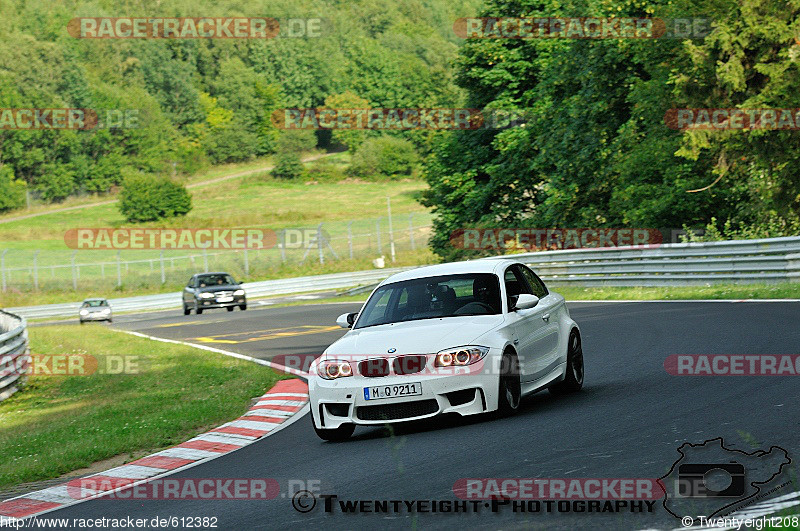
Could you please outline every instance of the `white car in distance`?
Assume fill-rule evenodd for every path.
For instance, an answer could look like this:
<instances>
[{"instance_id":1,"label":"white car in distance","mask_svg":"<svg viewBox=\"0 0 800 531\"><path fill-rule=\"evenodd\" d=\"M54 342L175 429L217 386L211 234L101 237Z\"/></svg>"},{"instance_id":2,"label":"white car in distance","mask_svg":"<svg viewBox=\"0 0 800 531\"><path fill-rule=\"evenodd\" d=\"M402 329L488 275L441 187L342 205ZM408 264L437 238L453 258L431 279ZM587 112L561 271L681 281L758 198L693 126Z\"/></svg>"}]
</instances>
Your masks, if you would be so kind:
<instances>
[{"instance_id":1,"label":"white car in distance","mask_svg":"<svg viewBox=\"0 0 800 531\"><path fill-rule=\"evenodd\" d=\"M421 419L454 412L463 416L495 411L508 415L517 411L522 397L548 387L555 394L579 391L584 383L584 367L579 326L570 317L564 298L553 292L523 263L504 259L483 259L418 268L393 275L381 283L372 293L360 312L340 315L336 323L350 330L312 363L309 372L309 390L312 420L316 433L324 440L344 440L351 436L356 425L377 425Z\"/></svg>"}]
</instances>

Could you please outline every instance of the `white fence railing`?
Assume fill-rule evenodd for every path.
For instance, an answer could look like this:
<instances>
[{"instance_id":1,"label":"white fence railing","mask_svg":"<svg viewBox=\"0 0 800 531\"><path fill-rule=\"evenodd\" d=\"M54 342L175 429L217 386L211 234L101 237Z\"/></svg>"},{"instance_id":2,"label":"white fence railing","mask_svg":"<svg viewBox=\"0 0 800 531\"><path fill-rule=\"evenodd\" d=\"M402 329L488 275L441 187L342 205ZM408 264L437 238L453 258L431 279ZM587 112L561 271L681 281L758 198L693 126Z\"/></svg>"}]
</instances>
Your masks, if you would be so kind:
<instances>
[{"instance_id":1,"label":"white fence railing","mask_svg":"<svg viewBox=\"0 0 800 531\"><path fill-rule=\"evenodd\" d=\"M548 283L564 283L583 286L673 286L698 284L800 281L800 237L784 237L780 238L694 243L666 244L656 247L629 247L548 251L507 255L528 264Z\"/></svg>"},{"instance_id":2,"label":"white fence railing","mask_svg":"<svg viewBox=\"0 0 800 531\"><path fill-rule=\"evenodd\" d=\"M30 356L28 346L28 336L25 318L0 310L0 401L4 400L16 392L24 380L30 361Z\"/></svg>"}]
</instances>

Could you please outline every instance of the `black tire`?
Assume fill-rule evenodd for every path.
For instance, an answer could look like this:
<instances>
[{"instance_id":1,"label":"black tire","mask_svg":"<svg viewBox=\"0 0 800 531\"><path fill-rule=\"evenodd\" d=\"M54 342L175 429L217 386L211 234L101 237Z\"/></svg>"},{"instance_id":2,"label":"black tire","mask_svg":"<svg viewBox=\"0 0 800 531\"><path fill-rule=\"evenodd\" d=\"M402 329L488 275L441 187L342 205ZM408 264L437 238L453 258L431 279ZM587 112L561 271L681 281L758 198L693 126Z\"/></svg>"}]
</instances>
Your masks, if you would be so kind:
<instances>
[{"instance_id":1,"label":"black tire","mask_svg":"<svg viewBox=\"0 0 800 531\"><path fill-rule=\"evenodd\" d=\"M203 309L199 307L197 307L195 311L197 312L195 313L199 315L203 313Z\"/></svg>"},{"instance_id":2,"label":"black tire","mask_svg":"<svg viewBox=\"0 0 800 531\"><path fill-rule=\"evenodd\" d=\"M521 397L521 381L518 361L517 356L510 352L506 352L502 357L499 381L498 412L499 416L507 416L512 415L518 411L520 407Z\"/></svg>"},{"instance_id":3,"label":"black tire","mask_svg":"<svg viewBox=\"0 0 800 531\"><path fill-rule=\"evenodd\" d=\"M580 334L574 329L570 334L568 346L566 375L564 380L550 387L549 390L552 394L558 395L577 392L581 390L584 380L584 364Z\"/></svg>"},{"instance_id":4,"label":"black tire","mask_svg":"<svg viewBox=\"0 0 800 531\"><path fill-rule=\"evenodd\" d=\"M317 436L326 441L339 442L349 439L355 429L355 425L350 423L341 425L337 428L333 429L325 429L317 428L312 416L312 425Z\"/></svg>"},{"instance_id":5,"label":"black tire","mask_svg":"<svg viewBox=\"0 0 800 531\"><path fill-rule=\"evenodd\" d=\"M83 325L86 323L82 320L80 320L80 324Z\"/></svg>"},{"instance_id":6,"label":"black tire","mask_svg":"<svg viewBox=\"0 0 800 531\"><path fill-rule=\"evenodd\" d=\"M241 304L243 305L239 305L240 310L243 311L247 310L247 304Z\"/></svg>"},{"instance_id":7,"label":"black tire","mask_svg":"<svg viewBox=\"0 0 800 531\"><path fill-rule=\"evenodd\" d=\"M230 312L234 311L235 307L233 306L229 306L226 308L228 312Z\"/></svg>"},{"instance_id":8,"label":"black tire","mask_svg":"<svg viewBox=\"0 0 800 531\"><path fill-rule=\"evenodd\" d=\"M183 314L186 315L190 315L191 311L185 303L183 305Z\"/></svg>"}]
</instances>

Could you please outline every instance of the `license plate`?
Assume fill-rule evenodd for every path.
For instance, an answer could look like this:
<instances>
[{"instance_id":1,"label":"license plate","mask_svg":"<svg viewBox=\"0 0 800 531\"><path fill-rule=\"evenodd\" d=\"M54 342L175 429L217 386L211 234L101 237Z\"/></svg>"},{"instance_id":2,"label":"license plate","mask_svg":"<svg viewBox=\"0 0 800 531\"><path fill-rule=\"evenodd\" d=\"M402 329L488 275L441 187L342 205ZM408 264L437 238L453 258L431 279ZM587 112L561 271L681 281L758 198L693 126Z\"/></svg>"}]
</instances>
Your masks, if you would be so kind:
<instances>
[{"instance_id":1,"label":"license plate","mask_svg":"<svg viewBox=\"0 0 800 531\"><path fill-rule=\"evenodd\" d=\"M233 301L233 297L231 296L226 296L224 297L218 297L216 300L221 303L225 302L229 302Z\"/></svg>"},{"instance_id":2,"label":"license plate","mask_svg":"<svg viewBox=\"0 0 800 531\"><path fill-rule=\"evenodd\" d=\"M421 383L416 382L414 383L367 387L364 388L364 394L365 400L372 400L399 397L421 395Z\"/></svg>"}]
</instances>

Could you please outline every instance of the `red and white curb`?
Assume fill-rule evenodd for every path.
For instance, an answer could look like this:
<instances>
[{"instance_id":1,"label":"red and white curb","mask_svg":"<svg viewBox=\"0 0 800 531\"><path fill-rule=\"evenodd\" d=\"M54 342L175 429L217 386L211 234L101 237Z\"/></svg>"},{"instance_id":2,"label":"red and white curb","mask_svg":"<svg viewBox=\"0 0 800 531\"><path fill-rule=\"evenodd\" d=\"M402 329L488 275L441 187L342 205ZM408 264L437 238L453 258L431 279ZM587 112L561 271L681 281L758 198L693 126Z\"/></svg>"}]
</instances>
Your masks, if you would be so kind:
<instances>
[{"instance_id":1,"label":"red and white curb","mask_svg":"<svg viewBox=\"0 0 800 531\"><path fill-rule=\"evenodd\" d=\"M307 412L308 394L307 384L300 379L280 380L243 416L176 446L101 473L75 479L63 484L0 502L0 516L20 519L37 515L101 496L112 492L174 473L211 460L248 445L283 428L302 416L297 414ZM88 483L99 486L92 496L76 498L75 491L87 491L83 486Z\"/></svg>"}]
</instances>

